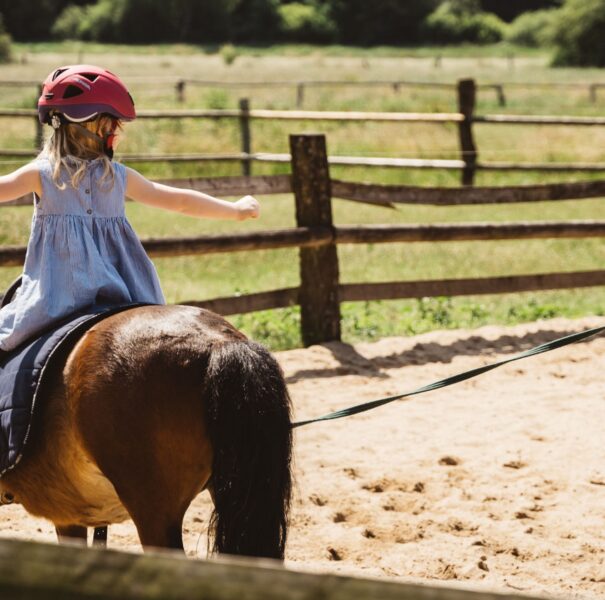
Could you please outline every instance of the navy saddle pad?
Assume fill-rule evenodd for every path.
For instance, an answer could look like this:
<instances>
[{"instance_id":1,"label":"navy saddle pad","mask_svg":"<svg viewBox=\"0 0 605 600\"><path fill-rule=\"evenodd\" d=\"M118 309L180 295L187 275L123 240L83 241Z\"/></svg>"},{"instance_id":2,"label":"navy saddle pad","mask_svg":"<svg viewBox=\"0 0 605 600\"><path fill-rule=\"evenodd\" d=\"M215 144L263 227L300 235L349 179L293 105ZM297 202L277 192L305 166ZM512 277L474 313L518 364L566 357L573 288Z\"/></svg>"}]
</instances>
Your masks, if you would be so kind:
<instances>
[{"instance_id":1,"label":"navy saddle pad","mask_svg":"<svg viewBox=\"0 0 605 600\"><path fill-rule=\"evenodd\" d=\"M30 430L32 417L40 391L44 382L44 376L54 358L69 344L74 344L94 324L113 314L145 304L137 303L111 306L93 306L85 311L76 314L45 332L40 337L25 342L13 351L4 354L0 360L0 477L8 470L16 466L21 458Z\"/></svg>"}]
</instances>

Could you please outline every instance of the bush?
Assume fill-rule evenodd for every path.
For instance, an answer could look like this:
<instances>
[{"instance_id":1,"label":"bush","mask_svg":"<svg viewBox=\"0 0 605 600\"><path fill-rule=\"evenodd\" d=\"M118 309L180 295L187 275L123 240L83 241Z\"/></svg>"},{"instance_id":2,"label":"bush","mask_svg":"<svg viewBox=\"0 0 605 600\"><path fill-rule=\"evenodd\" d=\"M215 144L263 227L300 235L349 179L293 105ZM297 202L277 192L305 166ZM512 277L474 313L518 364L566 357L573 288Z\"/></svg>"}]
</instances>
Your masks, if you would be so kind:
<instances>
[{"instance_id":1,"label":"bush","mask_svg":"<svg viewBox=\"0 0 605 600\"><path fill-rule=\"evenodd\" d=\"M225 44L219 49L219 53L223 60L225 65L229 66L234 63L239 54L235 46L231 44Z\"/></svg>"},{"instance_id":2,"label":"bush","mask_svg":"<svg viewBox=\"0 0 605 600\"><path fill-rule=\"evenodd\" d=\"M329 16L327 8L316 5L310 5L297 2L280 6L279 13L282 21L281 26L282 35L288 43L293 41L300 42L318 43L335 41L336 33L336 26L333 20Z\"/></svg>"},{"instance_id":3,"label":"bush","mask_svg":"<svg viewBox=\"0 0 605 600\"><path fill-rule=\"evenodd\" d=\"M584 66L605 67L605 37L603 33L605 29L605 0L567 0L563 7L558 10L554 24L553 33L556 50L553 61L555 66Z\"/></svg>"},{"instance_id":4,"label":"bush","mask_svg":"<svg viewBox=\"0 0 605 600\"><path fill-rule=\"evenodd\" d=\"M556 10L550 9L524 13L521 15L510 24L506 36L506 40L512 43L529 47L536 47L548 45L553 41L553 28L557 14Z\"/></svg>"},{"instance_id":5,"label":"bush","mask_svg":"<svg viewBox=\"0 0 605 600\"><path fill-rule=\"evenodd\" d=\"M497 43L503 39L506 31L506 24L494 14L481 12L478 0L446 0L432 13L427 18L424 25L424 31L427 37L434 43L456 44L465 42L481 44Z\"/></svg>"}]
</instances>

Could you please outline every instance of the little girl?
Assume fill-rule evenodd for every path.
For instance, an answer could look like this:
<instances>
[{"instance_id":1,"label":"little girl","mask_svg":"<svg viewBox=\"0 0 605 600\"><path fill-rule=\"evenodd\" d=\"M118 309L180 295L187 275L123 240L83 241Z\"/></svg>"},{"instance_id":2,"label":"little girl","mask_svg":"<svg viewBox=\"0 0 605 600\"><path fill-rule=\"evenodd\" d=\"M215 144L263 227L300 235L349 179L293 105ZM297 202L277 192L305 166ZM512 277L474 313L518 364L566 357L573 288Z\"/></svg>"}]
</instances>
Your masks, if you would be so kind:
<instances>
[{"instance_id":1,"label":"little girl","mask_svg":"<svg viewBox=\"0 0 605 600\"><path fill-rule=\"evenodd\" d=\"M259 204L252 196L246 196L233 204L199 192L153 183L134 170L112 161L114 143L123 122L135 120L136 114L132 97L119 78L105 69L89 65L64 66L51 73L46 80L38 104L39 120L52 126L53 132L37 160L0 179L0 203L33 192L35 204L32 226L21 283L12 301L0 310L0 350L9 351L53 323L94 304L119 304L132 302L165 303L155 269L125 216L124 207L125 195L140 202L197 217L240 220L259 217Z\"/></svg>"}]
</instances>

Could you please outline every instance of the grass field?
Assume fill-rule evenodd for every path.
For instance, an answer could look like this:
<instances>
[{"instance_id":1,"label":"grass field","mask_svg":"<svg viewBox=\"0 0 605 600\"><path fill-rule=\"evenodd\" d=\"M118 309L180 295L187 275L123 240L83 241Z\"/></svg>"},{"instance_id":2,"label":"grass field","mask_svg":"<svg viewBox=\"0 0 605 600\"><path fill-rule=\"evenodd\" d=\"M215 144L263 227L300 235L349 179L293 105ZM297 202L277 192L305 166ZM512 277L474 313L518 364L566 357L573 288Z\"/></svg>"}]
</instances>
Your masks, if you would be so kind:
<instances>
[{"instance_id":1,"label":"grass field","mask_svg":"<svg viewBox=\"0 0 605 600\"><path fill-rule=\"evenodd\" d=\"M139 108L174 108L174 86L145 84L139 77L187 76L210 80L254 80L341 79L348 80L397 79L449 81L472 75L481 83L518 81L605 81L600 70L549 69L547 54L536 52L522 54L508 47L409 50L381 48L363 52L358 49L291 47L273 49L245 48L230 67L213 50L178 46L140 48L48 44L16 47L17 63L0 66L0 79L42 79L54 66L79 61L104 64L121 74L132 89ZM404 280L602 269L605 257L605 241L596 239L398 244L339 247L342 282ZM477 326L487 323L513 323L546 317L605 314L605 289L597 287L581 290L493 296L343 304L343 328L345 341L415 333L436 328ZM167 297L174 302L298 285L296 249L155 260ZM411 125L253 122L253 150L287 152L288 133L313 130L326 133L330 154L457 158L457 129L451 125ZM339 224L586 219L605 219L602 199L583 201L483 207L402 207L392 210L334 200L335 221ZM483 125L475 128L481 160L605 162L605 128ZM138 121L128 126L121 152L223 152L240 150L237 122L201 122ZM456 109L454 92L383 88L332 89L328 87L307 90L305 109L448 111ZM270 228L294 225L293 198L286 195L260 198L264 210L258 222L235 223L195 220L129 203L128 216L141 237ZM587 89L556 91L505 88L508 105L500 108L492 91L481 92L477 112L492 113L601 115L603 102L590 103ZM300 345L297 308L231 317L235 324L274 349ZM267 90L189 89L184 107L235 107L240 96L249 96L253 107L293 108L295 97L294 87ZM337 167L331 173L339 179L420 185L458 185L458 172ZM137 165L149 177L239 175L239 165L217 164ZM31 214L30 208L3 208L0 212L0 244L26 244ZM479 173L479 185L505 185L596 178L596 174ZM25 148L33 145L34 123L15 119L2 121L0 148ZM34 90L3 88L0 106L30 107L34 102ZM288 165L254 164L255 174L288 172ZM0 285L4 286L18 273L18 269L1 269ZM11 171L18 164L0 160L2 172ZM437 54L443 56L440 67L434 67ZM516 53L512 65L508 53Z\"/></svg>"}]
</instances>

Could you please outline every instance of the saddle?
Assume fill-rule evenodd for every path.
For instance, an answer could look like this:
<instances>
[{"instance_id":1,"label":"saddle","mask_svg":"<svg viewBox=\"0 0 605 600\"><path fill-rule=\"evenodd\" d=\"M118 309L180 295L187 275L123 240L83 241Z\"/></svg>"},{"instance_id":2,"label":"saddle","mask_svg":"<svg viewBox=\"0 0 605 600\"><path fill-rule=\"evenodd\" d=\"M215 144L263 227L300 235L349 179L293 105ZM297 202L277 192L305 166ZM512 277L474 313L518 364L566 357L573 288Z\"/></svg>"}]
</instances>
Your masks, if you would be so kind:
<instances>
[{"instance_id":1,"label":"saddle","mask_svg":"<svg viewBox=\"0 0 605 600\"><path fill-rule=\"evenodd\" d=\"M0 355L0 478L9 470L15 467L21 460L29 434L38 398L45 384L45 374L50 371L50 366L61 356L65 357L69 351L85 333L89 329L96 323L114 314L134 307L147 305L145 302L108 306L92 306L85 311L73 315L31 340L25 342L13 351ZM107 547L107 526L94 528L93 546ZM10 303L21 283L20 276L8 288L0 302L0 308Z\"/></svg>"},{"instance_id":2,"label":"saddle","mask_svg":"<svg viewBox=\"0 0 605 600\"><path fill-rule=\"evenodd\" d=\"M17 290L21 286L22 277L20 276L14 280L5 292L1 299L0 304L0 308L1 308L8 304L13 298Z\"/></svg>"},{"instance_id":3,"label":"saddle","mask_svg":"<svg viewBox=\"0 0 605 600\"><path fill-rule=\"evenodd\" d=\"M114 314L134 307L146 305L145 303L131 303L108 306L92 306L53 325L38 336L25 342L10 352L4 352L0 360L0 477L18 464L22 457L31 426L33 414L45 383L45 376L50 370L51 365L61 356L65 357L67 353L77 342L87 330L100 321ZM10 302L21 281L16 280L2 298L2 306Z\"/></svg>"}]
</instances>

